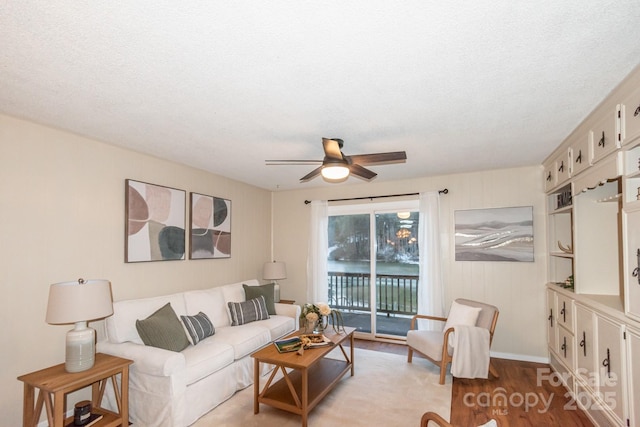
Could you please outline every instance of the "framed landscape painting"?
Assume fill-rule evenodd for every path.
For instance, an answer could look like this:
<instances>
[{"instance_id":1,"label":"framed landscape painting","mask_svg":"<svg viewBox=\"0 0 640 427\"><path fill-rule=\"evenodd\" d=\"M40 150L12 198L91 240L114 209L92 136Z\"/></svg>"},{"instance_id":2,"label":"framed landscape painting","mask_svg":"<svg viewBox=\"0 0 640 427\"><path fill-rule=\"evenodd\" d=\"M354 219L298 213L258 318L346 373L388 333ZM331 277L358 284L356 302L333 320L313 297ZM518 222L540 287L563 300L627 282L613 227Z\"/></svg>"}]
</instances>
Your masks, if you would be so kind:
<instances>
[{"instance_id":1,"label":"framed landscape painting","mask_svg":"<svg viewBox=\"0 0 640 427\"><path fill-rule=\"evenodd\" d=\"M230 258L231 254L231 201L226 199L194 193L189 194L191 199L190 224L190 259L199 259Z\"/></svg>"},{"instance_id":2,"label":"framed landscape painting","mask_svg":"<svg viewBox=\"0 0 640 427\"><path fill-rule=\"evenodd\" d=\"M185 217L186 191L127 179L125 185L125 262L141 262L152 261L181 260L185 259Z\"/></svg>"},{"instance_id":3,"label":"framed landscape painting","mask_svg":"<svg viewBox=\"0 0 640 427\"><path fill-rule=\"evenodd\" d=\"M517 207L465 210L455 211L455 261L501 261L534 262L533 221L533 206L527 207Z\"/></svg>"}]
</instances>

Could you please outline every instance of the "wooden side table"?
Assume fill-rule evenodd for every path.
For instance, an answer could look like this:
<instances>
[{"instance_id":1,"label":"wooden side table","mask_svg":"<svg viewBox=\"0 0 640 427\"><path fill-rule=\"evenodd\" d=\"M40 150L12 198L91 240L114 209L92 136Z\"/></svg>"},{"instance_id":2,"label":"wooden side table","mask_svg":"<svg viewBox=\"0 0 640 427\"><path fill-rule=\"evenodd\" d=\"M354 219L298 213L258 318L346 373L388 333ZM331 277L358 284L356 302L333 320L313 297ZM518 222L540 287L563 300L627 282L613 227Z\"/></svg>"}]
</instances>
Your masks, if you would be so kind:
<instances>
[{"instance_id":1,"label":"wooden side table","mask_svg":"<svg viewBox=\"0 0 640 427\"><path fill-rule=\"evenodd\" d=\"M94 426L107 427L128 426L128 381L129 367L134 361L109 355L98 353L95 358L95 363L93 367L85 371L76 373L69 373L65 371L64 363L18 377L24 384L23 419L23 427L36 427L38 423L44 404L48 421L49 427L63 427L74 420L72 416L65 419L65 396L69 393L92 385L92 412L103 414L103 418ZM104 395L106 384L111 379L118 407L119 414L100 407ZM121 384L118 389L116 378L119 373ZM35 389L40 390L35 400Z\"/></svg>"},{"instance_id":2,"label":"wooden side table","mask_svg":"<svg viewBox=\"0 0 640 427\"><path fill-rule=\"evenodd\" d=\"M278 302L280 303L287 304L294 304L295 302L295 300L290 300L282 299Z\"/></svg>"}]
</instances>

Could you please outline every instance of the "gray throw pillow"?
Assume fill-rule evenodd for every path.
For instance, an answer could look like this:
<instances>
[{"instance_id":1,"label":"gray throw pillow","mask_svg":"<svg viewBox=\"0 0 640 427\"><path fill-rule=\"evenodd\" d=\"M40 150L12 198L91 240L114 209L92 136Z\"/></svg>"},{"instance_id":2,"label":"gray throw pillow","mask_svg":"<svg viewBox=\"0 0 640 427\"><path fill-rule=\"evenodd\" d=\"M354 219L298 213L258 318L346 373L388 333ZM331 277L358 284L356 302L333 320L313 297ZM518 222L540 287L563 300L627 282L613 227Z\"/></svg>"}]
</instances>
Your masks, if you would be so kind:
<instances>
[{"instance_id":1,"label":"gray throw pillow","mask_svg":"<svg viewBox=\"0 0 640 427\"><path fill-rule=\"evenodd\" d=\"M169 303L168 303L144 320L136 320L136 328L141 338L145 345L156 347L172 351L179 352L189 346L189 342L183 327L175 312Z\"/></svg>"},{"instance_id":2,"label":"gray throw pillow","mask_svg":"<svg viewBox=\"0 0 640 427\"><path fill-rule=\"evenodd\" d=\"M276 314L274 302L274 286L276 286L273 283L264 285L260 286L249 286L243 283L243 287L245 291L245 299L248 300L259 297L260 295L264 296L265 301L267 310L270 315L274 315Z\"/></svg>"},{"instance_id":3,"label":"gray throw pillow","mask_svg":"<svg viewBox=\"0 0 640 427\"><path fill-rule=\"evenodd\" d=\"M205 338L215 334L215 330L214 326L207 315L200 311L196 316L180 316L181 319L191 338L192 344L195 345Z\"/></svg>"},{"instance_id":4,"label":"gray throw pillow","mask_svg":"<svg viewBox=\"0 0 640 427\"><path fill-rule=\"evenodd\" d=\"M236 326L241 325L255 321L268 319L270 317L267 311L264 297L262 296L242 302L237 303L235 302L228 302L228 305L231 316L232 322L231 326Z\"/></svg>"}]
</instances>

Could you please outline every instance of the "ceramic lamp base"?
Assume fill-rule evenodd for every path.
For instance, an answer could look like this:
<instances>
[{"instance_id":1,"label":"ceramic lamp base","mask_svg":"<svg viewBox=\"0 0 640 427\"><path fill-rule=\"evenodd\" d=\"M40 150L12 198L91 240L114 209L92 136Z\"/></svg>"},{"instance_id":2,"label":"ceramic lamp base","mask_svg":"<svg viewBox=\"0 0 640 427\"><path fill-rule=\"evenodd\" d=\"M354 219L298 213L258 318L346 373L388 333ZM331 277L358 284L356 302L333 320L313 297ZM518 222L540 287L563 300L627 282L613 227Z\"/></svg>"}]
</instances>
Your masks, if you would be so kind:
<instances>
[{"instance_id":1,"label":"ceramic lamp base","mask_svg":"<svg viewBox=\"0 0 640 427\"><path fill-rule=\"evenodd\" d=\"M69 331L66 336L65 370L70 373L81 372L89 369L94 366L95 358L95 330L87 327L87 322L77 322L75 328Z\"/></svg>"}]
</instances>

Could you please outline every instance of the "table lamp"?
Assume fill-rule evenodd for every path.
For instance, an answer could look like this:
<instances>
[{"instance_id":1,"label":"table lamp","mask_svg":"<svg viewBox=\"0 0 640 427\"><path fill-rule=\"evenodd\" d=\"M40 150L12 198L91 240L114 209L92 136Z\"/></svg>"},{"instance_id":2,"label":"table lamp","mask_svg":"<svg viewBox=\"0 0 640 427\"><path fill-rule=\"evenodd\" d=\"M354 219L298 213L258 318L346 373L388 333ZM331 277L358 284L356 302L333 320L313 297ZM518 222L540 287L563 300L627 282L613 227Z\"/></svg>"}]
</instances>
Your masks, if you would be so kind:
<instances>
[{"instance_id":1,"label":"table lamp","mask_svg":"<svg viewBox=\"0 0 640 427\"><path fill-rule=\"evenodd\" d=\"M284 262L278 262L274 261L265 263L263 267L263 279L268 280L274 280L274 301L279 303L280 299L280 289L277 280L286 279L286 266Z\"/></svg>"},{"instance_id":2,"label":"table lamp","mask_svg":"<svg viewBox=\"0 0 640 427\"><path fill-rule=\"evenodd\" d=\"M89 369L94 365L95 357L95 330L87 326L88 321L104 318L113 314L113 308L110 282L106 280L85 280L81 278L76 281L56 283L50 286L46 318L46 322L50 324L75 324L74 328L66 334L65 368L66 372L80 372Z\"/></svg>"}]
</instances>

